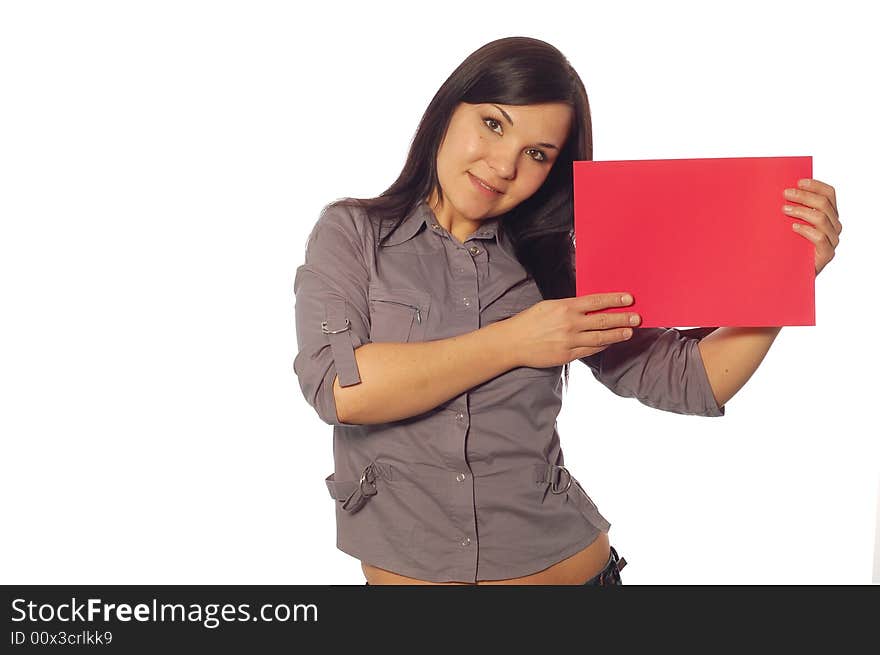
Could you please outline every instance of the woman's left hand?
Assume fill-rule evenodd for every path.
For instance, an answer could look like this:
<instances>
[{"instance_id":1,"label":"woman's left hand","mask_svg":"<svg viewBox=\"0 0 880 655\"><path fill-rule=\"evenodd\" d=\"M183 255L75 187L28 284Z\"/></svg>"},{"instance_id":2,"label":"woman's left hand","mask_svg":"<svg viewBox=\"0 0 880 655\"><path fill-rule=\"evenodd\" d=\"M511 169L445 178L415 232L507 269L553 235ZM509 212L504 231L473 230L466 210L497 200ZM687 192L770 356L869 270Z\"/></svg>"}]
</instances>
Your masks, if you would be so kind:
<instances>
[{"instance_id":1,"label":"woman's left hand","mask_svg":"<svg viewBox=\"0 0 880 655\"><path fill-rule=\"evenodd\" d=\"M805 220L813 226L795 222L792 229L815 244L815 276L833 259L842 228L837 209L835 188L816 179L803 179L798 181L798 189L785 189L783 195L789 201L799 203L799 205L783 205L783 212L787 215Z\"/></svg>"}]
</instances>

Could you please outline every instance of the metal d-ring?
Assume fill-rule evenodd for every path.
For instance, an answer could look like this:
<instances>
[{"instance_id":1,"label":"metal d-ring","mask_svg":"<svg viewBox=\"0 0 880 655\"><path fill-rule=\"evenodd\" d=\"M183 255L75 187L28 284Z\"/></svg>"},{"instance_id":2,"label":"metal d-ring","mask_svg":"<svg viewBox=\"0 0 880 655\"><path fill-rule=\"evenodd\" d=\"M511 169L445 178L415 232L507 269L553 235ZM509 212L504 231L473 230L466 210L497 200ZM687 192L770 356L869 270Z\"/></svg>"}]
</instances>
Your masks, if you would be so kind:
<instances>
[{"instance_id":1,"label":"metal d-ring","mask_svg":"<svg viewBox=\"0 0 880 655\"><path fill-rule=\"evenodd\" d=\"M552 484L550 489L552 493L557 494L565 493L570 487L572 481L572 477L570 473L566 467L562 465L557 465L557 468L562 469L566 473L568 478L565 488L557 492Z\"/></svg>"},{"instance_id":2,"label":"metal d-ring","mask_svg":"<svg viewBox=\"0 0 880 655\"><path fill-rule=\"evenodd\" d=\"M364 482L367 482L367 475L368 471L373 474L369 477L373 478L369 482L369 483L375 491L375 471L373 471L373 464L372 462L366 466L363 471L359 483L359 487L361 491L365 496L373 495L374 491L371 494L364 490Z\"/></svg>"},{"instance_id":3,"label":"metal d-ring","mask_svg":"<svg viewBox=\"0 0 880 655\"><path fill-rule=\"evenodd\" d=\"M373 465L371 462L364 469L357 486L352 491L342 504L343 509L350 512L355 512L361 507L368 497L375 495L377 491L375 483L375 472L371 470ZM365 490L364 485L366 481L373 488ZM368 482L367 478L368 472L372 473L371 478Z\"/></svg>"},{"instance_id":4,"label":"metal d-ring","mask_svg":"<svg viewBox=\"0 0 880 655\"><path fill-rule=\"evenodd\" d=\"M351 325L349 319L345 318L345 327L341 329L333 331L328 329L328 325L327 321L322 321L321 326L323 334L335 334L350 330Z\"/></svg>"}]
</instances>

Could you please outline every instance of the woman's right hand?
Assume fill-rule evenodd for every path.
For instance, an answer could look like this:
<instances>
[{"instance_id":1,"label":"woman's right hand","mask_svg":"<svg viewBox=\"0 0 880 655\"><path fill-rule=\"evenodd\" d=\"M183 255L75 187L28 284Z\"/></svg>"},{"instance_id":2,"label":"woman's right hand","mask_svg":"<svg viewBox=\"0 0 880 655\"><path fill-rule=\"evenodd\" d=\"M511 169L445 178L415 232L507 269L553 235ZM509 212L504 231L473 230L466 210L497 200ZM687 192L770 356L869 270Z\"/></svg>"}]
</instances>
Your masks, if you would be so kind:
<instances>
[{"instance_id":1,"label":"woman's right hand","mask_svg":"<svg viewBox=\"0 0 880 655\"><path fill-rule=\"evenodd\" d=\"M616 312L594 313L609 308L626 306L632 303L632 298L624 292L591 294L563 299L543 300L504 321L510 331L510 345L519 366L542 368L563 365L577 359L600 352L611 344L627 340L633 335L631 328L640 322L638 315L631 312ZM634 324L630 322L630 316L638 317Z\"/></svg>"}]
</instances>

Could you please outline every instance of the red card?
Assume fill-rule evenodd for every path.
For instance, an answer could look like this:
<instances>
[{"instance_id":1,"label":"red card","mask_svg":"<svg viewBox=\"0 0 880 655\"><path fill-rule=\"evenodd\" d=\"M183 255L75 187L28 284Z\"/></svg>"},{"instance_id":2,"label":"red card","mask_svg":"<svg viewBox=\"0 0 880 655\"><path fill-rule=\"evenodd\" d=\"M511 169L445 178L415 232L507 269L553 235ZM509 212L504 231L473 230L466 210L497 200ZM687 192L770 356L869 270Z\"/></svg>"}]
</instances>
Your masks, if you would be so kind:
<instances>
[{"instance_id":1,"label":"red card","mask_svg":"<svg viewBox=\"0 0 880 655\"><path fill-rule=\"evenodd\" d=\"M573 162L577 295L630 291L635 302L625 308L642 316L641 327L743 326L815 325L815 245L792 229L791 223L810 224L781 211L784 204L799 204L783 198L784 188L797 188L798 179L812 178L812 156L608 161L577 161ZM622 311L616 308L601 311Z\"/></svg>"}]
</instances>

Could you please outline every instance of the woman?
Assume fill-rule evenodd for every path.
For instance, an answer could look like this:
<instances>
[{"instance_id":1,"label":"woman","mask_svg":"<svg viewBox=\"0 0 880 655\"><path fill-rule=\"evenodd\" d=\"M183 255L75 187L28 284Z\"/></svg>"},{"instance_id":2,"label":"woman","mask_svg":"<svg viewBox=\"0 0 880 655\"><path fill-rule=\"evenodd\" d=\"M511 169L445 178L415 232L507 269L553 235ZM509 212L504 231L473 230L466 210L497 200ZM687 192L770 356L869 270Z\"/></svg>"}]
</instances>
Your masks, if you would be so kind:
<instances>
[{"instance_id":1,"label":"woman","mask_svg":"<svg viewBox=\"0 0 880 655\"><path fill-rule=\"evenodd\" d=\"M724 416L702 360L699 340L716 329L637 328L639 317L624 308L633 301L623 289L575 298L571 161L592 159L591 119L584 85L563 55L544 41L517 36L491 42L470 55L441 86L422 118L402 173L386 192L373 199L347 199L327 206L308 237L305 263L298 268L295 282L298 353L293 365L305 398L334 430L334 472L325 479L329 493L336 501L337 547L361 560L367 584L619 584L624 561L608 541L609 524L564 462L556 424L570 362L579 358L608 389L660 410L705 416ZM818 226L802 230L825 259L840 230L835 208L822 204L824 222L800 209L793 214ZM791 199L814 204L828 186L812 180L814 192ZM594 313L614 306L616 313Z\"/></svg>"}]
</instances>

